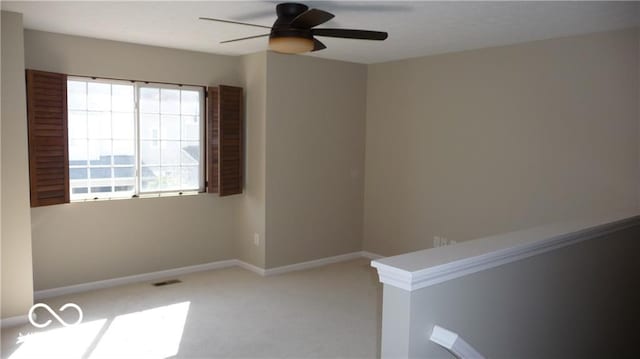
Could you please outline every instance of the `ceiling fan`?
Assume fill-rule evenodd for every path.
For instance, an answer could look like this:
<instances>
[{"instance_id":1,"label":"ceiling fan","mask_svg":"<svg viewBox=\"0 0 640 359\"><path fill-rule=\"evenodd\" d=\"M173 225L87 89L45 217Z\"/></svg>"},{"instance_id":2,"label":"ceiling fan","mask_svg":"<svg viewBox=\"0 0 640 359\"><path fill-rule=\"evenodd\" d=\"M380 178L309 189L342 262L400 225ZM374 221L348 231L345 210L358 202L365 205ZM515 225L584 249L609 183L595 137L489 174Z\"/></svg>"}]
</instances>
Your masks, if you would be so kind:
<instances>
[{"instance_id":1,"label":"ceiling fan","mask_svg":"<svg viewBox=\"0 0 640 359\"><path fill-rule=\"evenodd\" d=\"M314 28L332 19L334 15L323 10L315 9L299 3L280 3L276 7L277 18L272 27L229 20L202 17L198 19L236 24L270 29L270 33L223 41L220 43L227 43L269 36L269 46L271 50L282 53L295 54L325 49L327 47L315 37L328 37L369 40L385 40L389 35L385 32L364 30L346 29Z\"/></svg>"}]
</instances>

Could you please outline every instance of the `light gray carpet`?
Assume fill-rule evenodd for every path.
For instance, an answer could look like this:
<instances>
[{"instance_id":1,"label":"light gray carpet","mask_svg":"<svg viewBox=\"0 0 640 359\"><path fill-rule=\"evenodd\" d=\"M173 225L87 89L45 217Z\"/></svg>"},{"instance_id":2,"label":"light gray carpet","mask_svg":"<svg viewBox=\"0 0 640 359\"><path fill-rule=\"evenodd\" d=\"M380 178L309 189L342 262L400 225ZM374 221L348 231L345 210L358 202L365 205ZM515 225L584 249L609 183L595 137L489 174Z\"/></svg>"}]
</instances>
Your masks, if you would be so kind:
<instances>
[{"instance_id":1,"label":"light gray carpet","mask_svg":"<svg viewBox=\"0 0 640 359\"><path fill-rule=\"evenodd\" d=\"M2 357L16 359L32 357L89 358L162 358L166 357L187 358L375 358L379 353L381 306L381 286L368 260L360 259L318 268L269 277L262 277L240 268L232 268L192 274L179 277L182 283L155 288L148 283L130 285L49 299L44 302L55 308L69 302L77 303L84 311L84 322L76 327L62 328L56 324L44 329L37 329L30 325L2 330ZM20 344L15 344L19 334L33 333ZM75 317L69 308L66 319L72 323ZM38 320L46 320L42 314Z\"/></svg>"}]
</instances>

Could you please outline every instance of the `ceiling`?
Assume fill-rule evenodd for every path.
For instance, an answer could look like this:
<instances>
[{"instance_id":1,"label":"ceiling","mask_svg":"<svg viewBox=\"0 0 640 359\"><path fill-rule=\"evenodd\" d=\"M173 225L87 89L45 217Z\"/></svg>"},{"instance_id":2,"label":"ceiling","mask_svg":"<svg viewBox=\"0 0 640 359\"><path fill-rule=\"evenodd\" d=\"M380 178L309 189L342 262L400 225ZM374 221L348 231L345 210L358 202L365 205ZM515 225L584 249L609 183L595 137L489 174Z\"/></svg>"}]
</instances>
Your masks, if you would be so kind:
<instances>
[{"instance_id":1,"label":"ceiling","mask_svg":"<svg viewBox=\"0 0 640 359\"><path fill-rule=\"evenodd\" d=\"M390 37L384 42L327 38L320 38L329 49L306 55L362 63L375 63L407 58L479 48L504 45L556 37L609 30L640 25L640 2L452 2L304 1L307 5L334 13L336 18L318 27L340 27L387 31ZM202 21L198 17L215 17L270 26L275 19L275 1L143 2L20 2L2 1L1 9L24 13L24 28L127 42L229 55L240 55L262 51L267 48L267 37L220 45L220 41L264 33L262 28Z\"/></svg>"}]
</instances>

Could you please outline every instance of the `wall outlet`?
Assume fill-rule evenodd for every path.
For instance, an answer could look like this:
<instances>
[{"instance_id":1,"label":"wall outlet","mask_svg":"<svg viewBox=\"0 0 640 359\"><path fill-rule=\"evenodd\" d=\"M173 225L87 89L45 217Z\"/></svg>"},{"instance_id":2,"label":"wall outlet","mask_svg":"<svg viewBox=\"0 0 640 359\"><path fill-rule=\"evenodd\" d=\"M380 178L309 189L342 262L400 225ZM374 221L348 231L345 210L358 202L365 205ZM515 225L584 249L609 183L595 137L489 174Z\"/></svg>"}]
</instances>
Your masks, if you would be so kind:
<instances>
[{"instance_id":1,"label":"wall outlet","mask_svg":"<svg viewBox=\"0 0 640 359\"><path fill-rule=\"evenodd\" d=\"M254 233L254 235L253 242L255 246L259 246L260 244L260 237L258 233Z\"/></svg>"},{"instance_id":2,"label":"wall outlet","mask_svg":"<svg viewBox=\"0 0 640 359\"><path fill-rule=\"evenodd\" d=\"M438 236L434 236L433 241L433 246L434 248L448 245L456 244L457 242L454 240L448 240L447 238Z\"/></svg>"}]
</instances>

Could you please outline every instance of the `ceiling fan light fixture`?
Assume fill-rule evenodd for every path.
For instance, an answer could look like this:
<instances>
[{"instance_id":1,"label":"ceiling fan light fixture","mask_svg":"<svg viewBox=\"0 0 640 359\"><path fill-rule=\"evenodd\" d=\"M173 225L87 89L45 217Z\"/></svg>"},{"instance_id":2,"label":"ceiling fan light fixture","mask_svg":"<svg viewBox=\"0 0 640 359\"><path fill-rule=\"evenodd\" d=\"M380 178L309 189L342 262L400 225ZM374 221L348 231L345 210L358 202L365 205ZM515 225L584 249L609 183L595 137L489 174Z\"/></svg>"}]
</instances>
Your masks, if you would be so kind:
<instances>
[{"instance_id":1,"label":"ceiling fan light fixture","mask_svg":"<svg viewBox=\"0 0 640 359\"><path fill-rule=\"evenodd\" d=\"M313 39L306 38L302 37L273 37L269 39L269 48L273 51L281 53L290 54L298 54L312 51L314 48L314 43Z\"/></svg>"}]
</instances>

